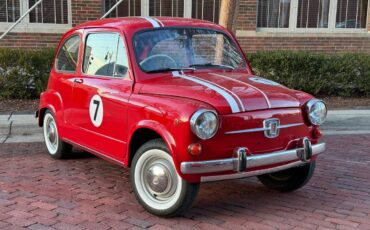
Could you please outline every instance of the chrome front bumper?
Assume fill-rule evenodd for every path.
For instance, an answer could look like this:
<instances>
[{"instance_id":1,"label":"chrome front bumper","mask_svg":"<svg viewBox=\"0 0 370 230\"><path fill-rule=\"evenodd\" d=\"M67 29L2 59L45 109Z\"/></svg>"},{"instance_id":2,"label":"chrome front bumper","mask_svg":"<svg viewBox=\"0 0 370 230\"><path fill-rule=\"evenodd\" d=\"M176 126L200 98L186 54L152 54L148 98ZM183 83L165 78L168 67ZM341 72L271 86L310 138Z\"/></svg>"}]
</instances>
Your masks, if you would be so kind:
<instances>
[{"instance_id":1,"label":"chrome front bumper","mask_svg":"<svg viewBox=\"0 0 370 230\"><path fill-rule=\"evenodd\" d=\"M225 159L205 161L187 162L181 162L181 172L184 174L194 174L215 173L231 171L236 172L231 174L211 176L202 176L201 179L202 182L241 178L245 177L256 176L279 171L299 166L311 161L311 158L322 153L326 150L326 144L323 143L312 145L308 138L304 138L300 141L302 147L295 149L263 154L247 156L248 149L244 148L237 148L234 153L234 157ZM287 162L292 162L283 165L272 167L267 166L285 163ZM266 169L250 170L251 169L261 167L267 167Z\"/></svg>"}]
</instances>

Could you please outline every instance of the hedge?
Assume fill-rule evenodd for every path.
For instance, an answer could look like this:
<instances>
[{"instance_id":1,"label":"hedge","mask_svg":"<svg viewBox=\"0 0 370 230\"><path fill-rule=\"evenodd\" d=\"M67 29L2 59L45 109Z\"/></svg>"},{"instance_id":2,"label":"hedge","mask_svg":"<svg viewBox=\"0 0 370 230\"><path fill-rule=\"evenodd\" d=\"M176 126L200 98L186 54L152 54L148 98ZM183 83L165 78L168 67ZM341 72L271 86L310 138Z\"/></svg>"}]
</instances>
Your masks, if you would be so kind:
<instances>
[{"instance_id":1,"label":"hedge","mask_svg":"<svg viewBox=\"0 0 370 230\"><path fill-rule=\"evenodd\" d=\"M291 88L307 92L317 96L325 97L329 96L352 97L370 97L370 54L360 53L331 54L300 52L284 51L275 51L273 52L260 52L247 55L251 65L256 74L278 82Z\"/></svg>"},{"instance_id":2,"label":"hedge","mask_svg":"<svg viewBox=\"0 0 370 230\"><path fill-rule=\"evenodd\" d=\"M54 49L44 49L30 50L14 49L0 48L0 99L33 99L38 98L40 93L46 88L47 83L54 56Z\"/></svg>"},{"instance_id":3,"label":"hedge","mask_svg":"<svg viewBox=\"0 0 370 230\"><path fill-rule=\"evenodd\" d=\"M278 82L288 87L307 92L320 97L336 96L345 97L370 97L370 54L355 54L351 53L343 54L331 54L285 51L275 51L273 52L259 52L247 55L253 69L257 75L265 77ZM39 95L46 87L49 74L51 68L55 50L51 49L24 50L0 48L0 99L34 99L39 97Z\"/></svg>"}]
</instances>

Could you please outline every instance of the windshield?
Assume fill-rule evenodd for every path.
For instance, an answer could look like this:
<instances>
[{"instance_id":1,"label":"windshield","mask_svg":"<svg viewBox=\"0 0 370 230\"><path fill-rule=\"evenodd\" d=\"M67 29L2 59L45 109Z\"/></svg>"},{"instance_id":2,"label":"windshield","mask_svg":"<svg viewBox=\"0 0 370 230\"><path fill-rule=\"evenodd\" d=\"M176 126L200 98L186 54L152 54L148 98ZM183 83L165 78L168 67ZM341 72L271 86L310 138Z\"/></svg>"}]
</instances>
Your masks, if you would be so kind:
<instances>
[{"instance_id":1,"label":"windshield","mask_svg":"<svg viewBox=\"0 0 370 230\"><path fill-rule=\"evenodd\" d=\"M133 43L136 57L138 64L144 72L160 72L185 69L216 68L232 69L245 68L246 64L244 59L233 40L228 36L220 32L208 29L192 28L171 28L167 29L153 30L140 32L134 36Z\"/></svg>"}]
</instances>

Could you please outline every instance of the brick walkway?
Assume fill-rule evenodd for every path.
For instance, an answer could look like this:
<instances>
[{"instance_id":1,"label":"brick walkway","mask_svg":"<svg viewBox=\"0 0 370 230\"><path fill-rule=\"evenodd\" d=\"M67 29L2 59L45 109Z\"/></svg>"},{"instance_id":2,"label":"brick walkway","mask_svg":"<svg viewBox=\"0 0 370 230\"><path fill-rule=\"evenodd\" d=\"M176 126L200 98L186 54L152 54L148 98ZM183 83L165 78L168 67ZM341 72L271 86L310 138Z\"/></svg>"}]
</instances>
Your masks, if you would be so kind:
<instances>
[{"instance_id":1,"label":"brick walkway","mask_svg":"<svg viewBox=\"0 0 370 230\"><path fill-rule=\"evenodd\" d=\"M74 159L56 161L47 156L43 144L39 143L23 144L0 144L0 229L21 229L25 227L32 229L115 229L139 228L162 229L172 228L179 229L245 229L272 229L276 228L287 229L328 229L370 229L370 135L365 136L332 136L325 139L329 146L327 154L320 157L315 175L309 184L302 189L290 194L283 194L266 189L255 178L206 184L202 185L196 206L183 218L162 219L146 213L137 202L132 192L127 169L123 169L98 158L77 152Z\"/></svg>"}]
</instances>

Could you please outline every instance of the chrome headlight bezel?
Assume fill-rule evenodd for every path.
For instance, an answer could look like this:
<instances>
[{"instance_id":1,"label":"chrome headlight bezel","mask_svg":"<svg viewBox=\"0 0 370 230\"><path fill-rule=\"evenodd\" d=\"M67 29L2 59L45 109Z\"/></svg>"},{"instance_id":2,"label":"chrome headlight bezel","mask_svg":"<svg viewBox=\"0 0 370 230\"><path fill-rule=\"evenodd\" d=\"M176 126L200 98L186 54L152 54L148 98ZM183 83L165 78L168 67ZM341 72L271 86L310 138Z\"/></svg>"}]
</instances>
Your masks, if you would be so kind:
<instances>
[{"instance_id":1,"label":"chrome headlight bezel","mask_svg":"<svg viewBox=\"0 0 370 230\"><path fill-rule=\"evenodd\" d=\"M219 128L219 118L217 114L214 110L202 109L200 109L193 114L190 120L190 127L193 133L199 138L203 140L206 140L211 138L215 136ZM213 131L212 129L211 135L205 136L207 135L203 135L199 130L199 127L197 127L198 120L207 113L211 113L214 116L216 124L216 125Z\"/></svg>"},{"instance_id":2,"label":"chrome headlight bezel","mask_svg":"<svg viewBox=\"0 0 370 230\"><path fill-rule=\"evenodd\" d=\"M327 107L325 102L321 100L317 99L312 99L306 103L306 111L309 122L313 125L318 126L322 125L325 121L327 116ZM321 103L319 104L323 105L324 111L323 112L324 116L316 119L313 116L315 111L313 110L317 104L318 103Z\"/></svg>"}]
</instances>

